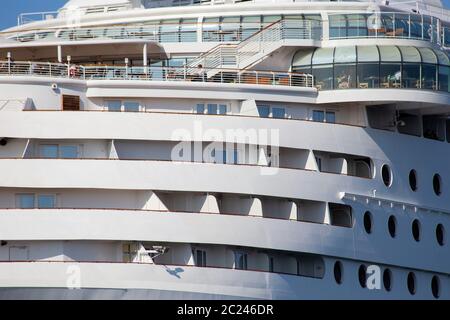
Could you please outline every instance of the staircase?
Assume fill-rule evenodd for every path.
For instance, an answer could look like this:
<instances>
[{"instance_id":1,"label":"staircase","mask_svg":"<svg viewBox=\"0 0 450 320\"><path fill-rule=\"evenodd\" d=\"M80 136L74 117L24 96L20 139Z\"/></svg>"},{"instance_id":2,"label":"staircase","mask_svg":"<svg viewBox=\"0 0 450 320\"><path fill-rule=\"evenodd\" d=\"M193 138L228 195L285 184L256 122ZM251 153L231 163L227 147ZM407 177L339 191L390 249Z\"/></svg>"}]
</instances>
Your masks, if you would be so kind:
<instances>
[{"instance_id":1,"label":"staircase","mask_svg":"<svg viewBox=\"0 0 450 320\"><path fill-rule=\"evenodd\" d=\"M320 38L314 31L314 21L310 20L279 20L261 30L245 40L238 44L220 44L208 51L202 54L188 65L188 72L195 72L199 65L205 70L208 78L212 77L224 69L238 69L240 70L247 69L283 46L287 40L300 40Z\"/></svg>"}]
</instances>

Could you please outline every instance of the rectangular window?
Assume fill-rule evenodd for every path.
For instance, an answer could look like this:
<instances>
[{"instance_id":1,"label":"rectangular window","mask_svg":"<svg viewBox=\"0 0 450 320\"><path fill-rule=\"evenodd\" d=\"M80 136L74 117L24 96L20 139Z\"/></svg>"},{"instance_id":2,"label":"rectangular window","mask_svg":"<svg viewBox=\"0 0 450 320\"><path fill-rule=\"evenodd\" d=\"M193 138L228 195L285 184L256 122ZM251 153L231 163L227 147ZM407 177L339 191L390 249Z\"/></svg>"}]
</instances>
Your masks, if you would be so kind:
<instances>
[{"instance_id":1,"label":"rectangular window","mask_svg":"<svg viewBox=\"0 0 450 320\"><path fill-rule=\"evenodd\" d=\"M336 114L335 112L327 111L325 115L326 115L325 120L328 123L335 123L336 121Z\"/></svg>"},{"instance_id":2,"label":"rectangular window","mask_svg":"<svg viewBox=\"0 0 450 320\"><path fill-rule=\"evenodd\" d=\"M125 244L123 244L123 258L124 262L128 263L133 262L137 252L137 247L135 244L127 243Z\"/></svg>"},{"instance_id":3,"label":"rectangular window","mask_svg":"<svg viewBox=\"0 0 450 320\"><path fill-rule=\"evenodd\" d=\"M274 107L273 109L272 107L272 117L275 118L282 119L286 117L286 113L285 108Z\"/></svg>"},{"instance_id":4,"label":"rectangular window","mask_svg":"<svg viewBox=\"0 0 450 320\"><path fill-rule=\"evenodd\" d=\"M140 103L136 102L124 102L124 111L127 112L139 112L140 110Z\"/></svg>"},{"instance_id":5,"label":"rectangular window","mask_svg":"<svg viewBox=\"0 0 450 320\"><path fill-rule=\"evenodd\" d=\"M64 146L60 146L60 157L64 159L74 159L78 158L78 146L70 145L62 145Z\"/></svg>"},{"instance_id":6,"label":"rectangular window","mask_svg":"<svg viewBox=\"0 0 450 320\"><path fill-rule=\"evenodd\" d=\"M17 197L17 201L16 206L21 209L33 209L35 206L35 195L33 194L19 194Z\"/></svg>"},{"instance_id":7,"label":"rectangular window","mask_svg":"<svg viewBox=\"0 0 450 320\"><path fill-rule=\"evenodd\" d=\"M38 198L38 208L41 209L55 208L56 203L56 199L55 195L39 195Z\"/></svg>"},{"instance_id":8,"label":"rectangular window","mask_svg":"<svg viewBox=\"0 0 450 320\"><path fill-rule=\"evenodd\" d=\"M107 105L108 111L113 112L119 112L121 111L121 107L122 105L121 101L116 100L114 101L107 101Z\"/></svg>"},{"instance_id":9,"label":"rectangular window","mask_svg":"<svg viewBox=\"0 0 450 320\"><path fill-rule=\"evenodd\" d=\"M199 114L204 114L205 112L205 105L203 104L197 104L196 109L196 113Z\"/></svg>"},{"instance_id":10,"label":"rectangular window","mask_svg":"<svg viewBox=\"0 0 450 320\"><path fill-rule=\"evenodd\" d=\"M208 114L218 114L218 108L217 104L208 104L207 108L208 110Z\"/></svg>"},{"instance_id":11,"label":"rectangular window","mask_svg":"<svg viewBox=\"0 0 450 320\"><path fill-rule=\"evenodd\" d=\"M39 150L39 156L42 158L58 158L58 145L40 145Z\"/></svg>"},{"instance_id":12,"label":"rectangular window","mask_svg":"<svg viewBox=\"0 0 450 320\"><path fill-rule=\"evenodd\" d=\"M214 155L215 159L215 163L224 164L228 163L227 162L227 151L225 150L215 150Z\"/></svg>"},{"instance_id":13,"label":"rectangular window","mask_svg":"<svg viewBox=\"0 0 450 320\"><path fill-rule=\"evenodd\" d=\"M270 115L270 107L265 105L257 106L259 115L261 118L268 118Z\"/></svg>"},{"instance_id":14,"label":"rectangular window","mask_svg":"<svg viewBox=\"0 0 450 320\"><path fill-rule=\"evenodd\" d=\"M269 259L269 272L274 272L274 259L275 258L271 257Z\"/></svg>"},{"instance_id":15,"label":"rectangular window","mask_svg":"<svg viewBox=\"0 0 450 320\"><path fill-rule=\"evenodd\" d=\"M227 113L227 106L225 105L219 105L219 114L222 115L226 115Z\"/></svg>"},{"instance_id":16,"label":"rectangular window","mask_svg":"<svg viewBox=\"0 0 450 320\"><path fill-rule=\"evenodd\" d=\"M206 267L206 251L202 250L195 250L195 265L198 267Z\"/></svg>"},{"instance_id":17,"label":"rectangular window","mask_svg":"<svg viewBox=\"0 0 450 320\"><path fill-rule=\"evenodd\" d=\"M247 253L239 252L235 252L235 269L240 270L247 270L247 263L248 257Z\"/></svg>"},{"instance_id":18,"label":"rectangular window","mask_svg":"<svg viewBox=\"0 0 450 320\"><path fill-rule=\"evenodd\" d=\"M313 121L318 122L324 122L325 118L325 116L324 111L316 110L314 110L313 113Z\"/></svg>"},{"instance_id":19,"label":"rectangular window","mask_svg":"<svg viewBox=\"0 0 450 320\"><path fill-rule=\"evenodd\" d=\"M238 164L239 162L239 154L238 150L233 150L233 162L234 164Z\"/></svg>"}]
</instances>

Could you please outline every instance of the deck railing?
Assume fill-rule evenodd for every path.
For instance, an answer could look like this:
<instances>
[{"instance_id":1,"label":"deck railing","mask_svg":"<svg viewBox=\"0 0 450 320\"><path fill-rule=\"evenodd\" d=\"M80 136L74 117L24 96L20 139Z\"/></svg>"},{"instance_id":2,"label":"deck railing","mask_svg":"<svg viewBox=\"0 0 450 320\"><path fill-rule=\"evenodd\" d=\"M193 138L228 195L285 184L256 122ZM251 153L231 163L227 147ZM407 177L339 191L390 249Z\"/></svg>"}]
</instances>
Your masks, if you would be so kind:
<instances>
[{"instance_id":1,"label":"deck railing","mask_svg":"<svg viewBox=\"0 0 450 320\"><path fill-rule=\"evenodd\" d=\"M305 87L312 88L314 83L313 76L308 74L264 71L245 71L237 69L228 69L220 70L214 77L208 78L206 69L189 72L187 67L129 67L107 66L88 66L48 63L34 62L0 61L0 76L25 76L42 77L63 78L85 80L131 80L154 81L180 81L237 84L269 85L280 86Z\"/></svg>"}]
</instances>

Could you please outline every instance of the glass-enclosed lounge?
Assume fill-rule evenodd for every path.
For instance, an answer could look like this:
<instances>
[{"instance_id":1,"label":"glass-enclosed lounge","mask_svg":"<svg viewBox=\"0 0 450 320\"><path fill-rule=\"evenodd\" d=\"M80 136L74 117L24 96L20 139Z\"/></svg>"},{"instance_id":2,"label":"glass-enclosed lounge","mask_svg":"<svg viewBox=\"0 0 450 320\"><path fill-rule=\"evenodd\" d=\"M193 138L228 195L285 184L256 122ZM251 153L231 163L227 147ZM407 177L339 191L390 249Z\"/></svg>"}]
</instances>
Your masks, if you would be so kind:
<instances>
[{"instance_id":1,"label":"glass-enclosed lounge","mask_svg":"<svg viewBox=\"0 0 450 320\"><path fill-rule=\"evenodd\" d=\"M363 89L376 88L406 88L436 90L449 92L449 56L443 51L433 49L408 46L348 46L332 48L322 48L298 51L293 59L292 72L310 74L314 75L316 87L320 90L347 89L359 88Z\"/></svg>"}]
</instances>

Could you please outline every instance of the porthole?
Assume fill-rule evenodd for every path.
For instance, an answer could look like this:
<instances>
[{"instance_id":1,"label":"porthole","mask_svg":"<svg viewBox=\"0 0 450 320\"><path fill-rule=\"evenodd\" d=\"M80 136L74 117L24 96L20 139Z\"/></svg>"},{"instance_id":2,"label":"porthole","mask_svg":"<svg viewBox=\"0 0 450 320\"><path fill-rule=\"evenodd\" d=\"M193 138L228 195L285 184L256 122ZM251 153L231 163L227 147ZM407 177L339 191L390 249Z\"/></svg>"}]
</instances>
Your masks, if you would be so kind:
<instances>
[{"instance_id":1,"label":"porthole","mask_svg":"<svg viewBox=\"0 0 450 320\"><path fill-rule=\"evenodd\" d=\"M368 211L366 212L365 213L363 219L364 228L367 233L370 234L372 233L372 227L373 221L372 214Z\"/></svg>"},{"instance_id":2,"label":"porthole","mask_svg":"<svg viewBox=\"0 0 450 320\"><path fill-rule=\"evenodd\" d=\"M361 265L359 268L358 273L359 282L362 288L366 288L367 276L367 270L365 265Z\"/></svg>"},{"instance_id":3,"label":"porthole","mask_svg":"<svg viewBox=\"0 0 450 320\"><path fill-rule=\"evenodd\" d=\"M337 284L342 284L343 268L343 266L341 262L337 260L334 266L334 277Z\"/></svg>"},{"instance_id":4,"label":"porthole","mask_svg":"<svg viewBox=\"0 0 450 320\"><path fill-rule=\"evenodd\" d=\"M419 242L421 237L421 226L419 220L415 219L412 223L412 234L415 241Z\"/></svg>"},{"instance_id":5,"label":"porthole","mask_svg":"<svg viewBox=\"0 0 450 320\"><path fill-rule=\"evenodd\" d=\"M392 173L390 167L387 165L383 165L382 168L381 172L383 183L388 187L390 187L392 183Z\"/></svg>"},{"instance_id":6,"label":"porthole","mask_svg":"<svg viewBox=\"0 0 450 320\"><path fill-rule=\"evenodd\" d=\"M391 215L388 220L388 230L391 237L394 238L396 237L396 233L397 221L395 217L396 216Z\"/></svg>"},{"instance_id":7,"label":"porthole","mask_svg":"<svg viewBox=\"0 0 450 320\"><path fill-rule=\"evenodd\" d=\"M431 283L431 288L433 296L437 299L440 297L440 280L438 276L433 276Z\"/></svg>"},{"instance_id":8,"label":"porthole","mask_svg":"<svg viewBox=\"0 0 450 320\"><path fill-rule=\"evenodd\" d=\"M415 170L411 170L409 176L409 182L411 190L415 192L416 190L417 192L417 174Z\"/></svg>"},{"instance_id":9,"label":"porthole","mask_svg":"<svg viewBox=\"0 0 450 320\"><path fill-rule=\"evenodd\" d=\"M442 246L445 244L445 229L443 225L442 224L438 224L436 228L436 239L439 245Z\"/></svg>"},{"instance_id":10,"label":"porthole","mask_svg":"<svg viewBox=\"0 0 450 320\"><path fill-rule=\"evenodd\" d=\"M383 283L385 290L389 292L392 288L392 272L389 270L391 269L385 269L383 273Z\"/></svg>"},{"instance_id":11,"label":"porthole","mask_svg":"<svg viewBox=\"0 0 450 320\"><path fill-rule=\"evenodd\" d=\"M416 277L414 273L412 272L411 271L408 275L407 280L407 284L408 290L412 296L413 295L416 293Z\"/></svg>"},{"instance_id":12,"label":"porthole","mask_svg":"<svg viewBox=\"0 0 450 320\"><path fill-rule=\"evenodd\" d=\"M436 195L439 196L441 195L442 191L442 183L441 178L439 174L435 174L433 178L433 189Z\"/></svg>"}]
</instances>

